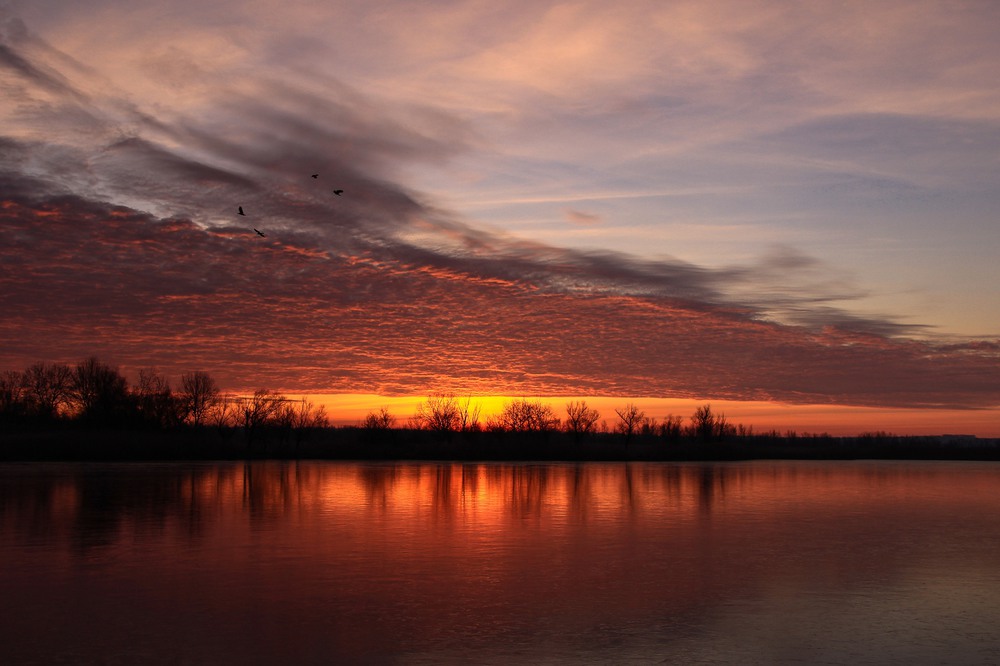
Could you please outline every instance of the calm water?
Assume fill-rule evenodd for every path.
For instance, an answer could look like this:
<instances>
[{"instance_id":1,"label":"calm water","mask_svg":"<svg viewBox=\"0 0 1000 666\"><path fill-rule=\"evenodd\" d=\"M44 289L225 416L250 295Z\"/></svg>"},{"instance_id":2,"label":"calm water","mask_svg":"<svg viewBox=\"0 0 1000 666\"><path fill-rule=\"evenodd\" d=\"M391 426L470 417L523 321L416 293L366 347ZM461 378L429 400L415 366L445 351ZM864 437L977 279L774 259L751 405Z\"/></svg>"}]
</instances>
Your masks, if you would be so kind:
<instances>
[{"instance_id":1,"label":"calm water","mask_svg":"<svg viewBox=\"0 0 1000 666\"><path fill-rule=\"evenodd\" d=\"M372 464L307 462L292 463L0 465L0 663L777 663L1000 663L1000 465L976 463L520 464Z\"/></svg>"}]
</instances>

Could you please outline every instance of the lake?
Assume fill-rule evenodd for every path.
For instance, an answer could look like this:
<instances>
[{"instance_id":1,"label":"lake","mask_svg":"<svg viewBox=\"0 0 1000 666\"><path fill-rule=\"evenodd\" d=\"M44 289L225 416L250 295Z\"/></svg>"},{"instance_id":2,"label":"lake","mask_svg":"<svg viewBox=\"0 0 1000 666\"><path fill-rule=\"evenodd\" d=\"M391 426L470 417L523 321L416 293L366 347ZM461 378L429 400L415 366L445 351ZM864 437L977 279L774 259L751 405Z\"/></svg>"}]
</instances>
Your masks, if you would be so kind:
<instances>
[{"instance_id":1,"label":"lake","mask_svg":"<svg viewBox=\"0 0 1000 666\"><path fill-rule=\"evenodd\" d=\"M941 462L764 462L709 464L555 464L354 463L313 462L0 464L0 663L326 664L849 663L1000 663L1000 464Z\"/></svg>"}]
</instances>

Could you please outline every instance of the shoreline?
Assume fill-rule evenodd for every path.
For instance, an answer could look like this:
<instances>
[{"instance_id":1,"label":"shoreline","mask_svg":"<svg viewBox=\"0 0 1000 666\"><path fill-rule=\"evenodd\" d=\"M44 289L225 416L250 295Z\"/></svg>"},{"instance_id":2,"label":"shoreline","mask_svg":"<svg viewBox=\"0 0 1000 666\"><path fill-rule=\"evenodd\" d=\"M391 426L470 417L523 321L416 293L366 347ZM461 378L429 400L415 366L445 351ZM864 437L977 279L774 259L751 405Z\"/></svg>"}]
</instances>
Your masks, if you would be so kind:
<instances>
[{"instance_id":1,"label":"shoreline","mask_svg":"<svg viewBox=\"0 0 1000 666\"><path fill-rule=\"evenodd\" d=\"M265 433L249 439L239 429L220 433L210 429L166 431L67 428L25 429L0 434L0 462L46 462L254 460L316 460L536 462L713 462L763 460L884 460L1000 461L1000 439L956 436L897 436L881 433L849 437L818 435L755 435L707 441L684 438L673 440L639 434L627 440L621 434L597 433L579 439L562 432L457 432L441 433L403 429L372 431L361 428L322 428L305 434Z\"/></svg>"}]
</instances>

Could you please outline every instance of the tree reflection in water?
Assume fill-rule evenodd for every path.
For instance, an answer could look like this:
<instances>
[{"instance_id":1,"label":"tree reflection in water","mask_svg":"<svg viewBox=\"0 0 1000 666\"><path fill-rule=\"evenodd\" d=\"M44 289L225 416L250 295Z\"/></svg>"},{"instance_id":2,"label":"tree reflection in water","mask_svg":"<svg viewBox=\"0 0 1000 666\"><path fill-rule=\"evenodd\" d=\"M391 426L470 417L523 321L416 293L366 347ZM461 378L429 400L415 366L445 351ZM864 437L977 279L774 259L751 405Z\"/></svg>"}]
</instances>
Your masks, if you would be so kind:
<instances>
[{"instance_id":1,"label":"tree reflection in water","mask_svg":"<svg viewBox=\"0 0 1000 666\"><path fill-rule=\"evenodd\" d=\"M776 661L775 655L836 660L859 642L901 660L910 626L926 627L942 650L927 654L987 661L995 657L1000 621L1000 465L951 463L511 464L250 462L242 463L0 466L0 582L6 609L0 611L0 661L120 661L160 654L160 661L373 661L420 660L495 661L535 659L562 662L712 658ZM781 623L782 632L767 631L768 622ZM978 632L978 643L956 638Z\"/></svg>"}]
</instances>

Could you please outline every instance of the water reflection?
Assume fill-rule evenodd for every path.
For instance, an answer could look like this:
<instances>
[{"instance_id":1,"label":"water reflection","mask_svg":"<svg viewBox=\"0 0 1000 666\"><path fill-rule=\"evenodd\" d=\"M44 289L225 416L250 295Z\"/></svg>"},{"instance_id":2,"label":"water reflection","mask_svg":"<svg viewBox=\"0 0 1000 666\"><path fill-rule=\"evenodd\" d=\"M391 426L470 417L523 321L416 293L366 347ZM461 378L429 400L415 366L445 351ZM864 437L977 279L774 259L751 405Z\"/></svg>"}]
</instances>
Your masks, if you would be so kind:
<instances>
[{"instance_id":1,"label":"water reflection","mask_svg":"<svg viewBox=\"0 0 1000 666\"><path fill-rule=\"evenodd\" d=\"M912 661L915 640L928 657L988 662L1000 656L1000 547L1000 465L955 463L539 464L370 464L275 462L259 464L0 465L0 589L6 601L0 620L0 661L250 661L503 661L736 660Z\"/></svg>"}]
</instances>

